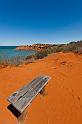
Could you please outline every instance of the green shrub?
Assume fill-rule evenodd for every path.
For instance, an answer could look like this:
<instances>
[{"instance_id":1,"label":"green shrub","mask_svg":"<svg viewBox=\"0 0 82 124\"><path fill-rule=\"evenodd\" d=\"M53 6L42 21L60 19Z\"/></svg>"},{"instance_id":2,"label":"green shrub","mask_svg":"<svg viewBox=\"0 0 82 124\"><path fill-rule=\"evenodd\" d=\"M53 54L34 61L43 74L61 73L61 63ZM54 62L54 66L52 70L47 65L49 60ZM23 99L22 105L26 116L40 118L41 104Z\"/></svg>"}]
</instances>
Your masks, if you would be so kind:
<instances>
[{"instance_id":1,"label":"green shrub","mask_svg":"<svg viewBox=\"0 0 82 124\"><path fill-rule=\"evenodd\" d=\"M48 55L47 51L40 51L35 54L35 59L41 59L47 56Z\"/></svg>"},{"instance_id":2,"label":"green shrub","mask_svg":"<svg viewBox=\"0 0 82 124\"><path fill-rule=\"evenodd\" d=\"M5 61L1 61L0 59L0 68L3 68L8 66L8 63Z\"/></svg>"},{"instance_id":3,"label":"green shrub","mask_svg":"<svg viewBox=\"0 0 82 124\"><path fill-rule=\"evenodd\" d=\"M30 59L35 58L35 54L28 56L24 59L26 60Z\"/></svg>"}]
</instances>

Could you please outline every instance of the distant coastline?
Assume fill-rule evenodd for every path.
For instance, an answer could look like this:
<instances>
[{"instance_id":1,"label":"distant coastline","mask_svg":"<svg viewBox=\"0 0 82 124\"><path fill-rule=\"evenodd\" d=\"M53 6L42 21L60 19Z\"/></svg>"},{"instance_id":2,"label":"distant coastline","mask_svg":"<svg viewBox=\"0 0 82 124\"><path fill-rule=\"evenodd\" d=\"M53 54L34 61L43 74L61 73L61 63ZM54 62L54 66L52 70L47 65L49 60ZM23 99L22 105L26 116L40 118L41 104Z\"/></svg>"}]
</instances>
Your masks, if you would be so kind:
<instances>
[{"instance_id":1,"label":"distant coastline","mask_svg":"<svg viewBox=\"0 0 82 124\"><path fill-rule=\"evenodd\" d=\"M39 51L44 50L51 47L53 45L49 44L35 44L31 45L21 46L16 47L16 50L34 50Z\"/></svg>"},{"instance_id":2,"label":"distant coastline","mask_svg":"<svg viewBox=\"0 0 82 124\"><path fill-rule=\"evenodd\" d=\"M38 59L41 59L48 56L49 54L61 52L65 53L70 52L76 53L78 54L82 54L82 40L75 42L71 42L67 44L36 44L24 46L0 46L1 50L0 48L0 65L1 69L3 67L5 67L9 65L15 65L17 66L24 63L26 64L31 63Z\"/></svg>"}]
</instances>

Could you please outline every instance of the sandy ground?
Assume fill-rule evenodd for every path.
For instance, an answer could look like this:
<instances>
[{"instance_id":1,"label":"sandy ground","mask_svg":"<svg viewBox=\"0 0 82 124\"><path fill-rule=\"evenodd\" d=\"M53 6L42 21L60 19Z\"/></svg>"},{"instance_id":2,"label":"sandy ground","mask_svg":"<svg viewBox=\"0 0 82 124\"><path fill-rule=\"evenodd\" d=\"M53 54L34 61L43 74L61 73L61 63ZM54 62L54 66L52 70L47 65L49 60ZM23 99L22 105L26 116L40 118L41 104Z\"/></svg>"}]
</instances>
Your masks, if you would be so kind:
<instances>
[{"instance_id":1,"label":"sandy ground","mask_svg":"<svg viewBox=\"0 0 82 124\"><path fill-rule=\"evenodd\" d=\"M82 124L82 55L78 55L71 53L56 53L58 54L53 54L48 57L41 60L36 61L36 62L25 65L23 65L19 67L9 67L1 69L0 70L0 124L17 124L17 121L13 114L7 109L7 107L9 104L8 100L7 102L7 97L13 92L20 88L24 85L28 83L35 77L41 74L45 74L51 76L52 79L51 79L46 87L46 91L47 95L45 96L43 96L39 94L28 108L27 119L26 117L25 124Z\"/></svg>"}]
</instances>

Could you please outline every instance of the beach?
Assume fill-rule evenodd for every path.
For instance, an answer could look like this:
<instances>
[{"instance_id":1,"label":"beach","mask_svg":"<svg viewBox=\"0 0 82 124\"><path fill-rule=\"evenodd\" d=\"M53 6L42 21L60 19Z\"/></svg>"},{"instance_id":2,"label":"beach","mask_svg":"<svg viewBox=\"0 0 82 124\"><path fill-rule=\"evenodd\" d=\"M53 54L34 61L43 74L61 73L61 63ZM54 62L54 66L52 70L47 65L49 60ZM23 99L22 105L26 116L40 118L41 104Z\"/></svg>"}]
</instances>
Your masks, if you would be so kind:
<instances>
[{"instance_id":1,"label":"beach","mask_svg":"<svg viewBox=\"0 0 82 124\"><path fill-rule=\"evenodd\" d=\"M27 116L25 122L25 124L82 124L82 55L77 54L69 52L70 53L65 53L59 52L61 53L55 53L48 55L49 56L42 59L36 60L35 62L28 64L21 64L23 65L17 67L9 66L5 68L1 68L0 71L0 123L3 124L16 124L18 123L16 118L15 117L7 108L7 106L9 105L9 101L8 103L7 98L9 95L28 83L33 79L39 75L43 74L47 75L51 77L51 79L46 86L46 94L47 95L43 96L40 94L36 97L27 109Z\"/></svg>"}]
</instances>

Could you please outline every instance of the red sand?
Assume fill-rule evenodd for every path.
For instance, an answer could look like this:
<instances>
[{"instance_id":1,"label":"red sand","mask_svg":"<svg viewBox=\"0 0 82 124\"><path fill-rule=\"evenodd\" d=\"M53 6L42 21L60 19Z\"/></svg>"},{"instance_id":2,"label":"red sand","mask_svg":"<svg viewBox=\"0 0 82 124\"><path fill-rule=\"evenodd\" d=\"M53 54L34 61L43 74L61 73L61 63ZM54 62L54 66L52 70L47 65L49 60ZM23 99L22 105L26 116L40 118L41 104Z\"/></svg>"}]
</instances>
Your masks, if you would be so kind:
<instances>
[{"instance_id":1,"label":"red sand","mask_svg":"<svg viewBox=\"0 0 82 124\"><path fill-rule=\"evenodd\" d=\"M47 96L42 96L39 94L28 108L27 118L26 119L25 124L82 124L82 56L80 55L75 54L71 53L56 53L58 54L53 54L48 57L41 60L39 60L34 63L32 63L27 65L23 65L19 67L9 67L1 69L0 70L0 124L16 124L18 123L16 119L13 115L7 108L7 107L9 104L8 100L7 102L7 97L13 92L20 88L28 82L29 83L32 79L40 74L45 74L51 76L52 79L51 79L46 87Z\"/></svg>"}]
</instances>

